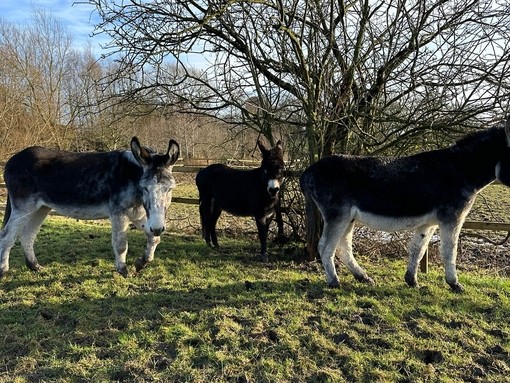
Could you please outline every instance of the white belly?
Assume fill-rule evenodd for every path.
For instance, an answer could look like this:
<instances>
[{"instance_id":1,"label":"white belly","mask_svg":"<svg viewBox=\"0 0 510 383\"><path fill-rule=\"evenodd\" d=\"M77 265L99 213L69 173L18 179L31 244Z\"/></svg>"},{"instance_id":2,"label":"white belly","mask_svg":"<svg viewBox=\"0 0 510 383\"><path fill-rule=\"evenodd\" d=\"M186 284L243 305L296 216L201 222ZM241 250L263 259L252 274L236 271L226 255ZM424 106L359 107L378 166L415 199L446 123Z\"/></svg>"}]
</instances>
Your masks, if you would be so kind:
<instances>
[{"instance_id":1,"label":"white belly","mask_svg":"<svg viewBox=\"0 0 510 383\"><path fill-rule=\"evenodd\" d=\"M65 216L77 219L88 220L101 219L105 219L109 217L109 210L107 204L101 204L103 205L91 206L71 206L51 205L49 206L59 214Z\"/></svg>"},{"instance_id":2,"label":"white belly","mask_svg":"<svg viewBox=\"0 0 510 383\"><path fill-rule=\"evenodd\" d=\"M366 226L379 231L391 232L407 230L411 230L424 225L432 226L438 224L437 216L434 210L427 214L419 216L401 217L391 217L378 215L371 213L362 211L355 207L353 207L351 211L352 219Z\"/></svg>"}]
</instances>

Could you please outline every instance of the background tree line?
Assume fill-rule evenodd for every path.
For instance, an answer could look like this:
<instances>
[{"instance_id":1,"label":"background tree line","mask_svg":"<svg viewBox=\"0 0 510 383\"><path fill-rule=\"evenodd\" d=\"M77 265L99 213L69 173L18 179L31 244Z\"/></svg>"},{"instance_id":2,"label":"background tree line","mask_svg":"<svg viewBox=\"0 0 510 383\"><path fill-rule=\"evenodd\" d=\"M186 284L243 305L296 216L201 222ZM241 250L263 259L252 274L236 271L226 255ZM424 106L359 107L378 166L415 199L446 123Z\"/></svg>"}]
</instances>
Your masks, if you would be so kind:
<instances>
[{"instance_id":1,"label":"background tree line","mask_svg":"<svg viewBox=\"0 0 510 383\"><path fill-rule=\"evenodd\" d=\"M15 25L0 20L0 159L5 160L14 153L30 145L43 145L72 150L111 150L127 147L132 135L137 135L145 143L156 146L161 144L163 150L169 137L173 137L180 142L184 159L197 157L213 159L250 158L254 152L257 135L244 127L227 126L221 122L206 116L190 113L183 114L178 112L178 107L170 104L156 107L148 100L141 98L126 99L118 95L130 79L109 83L109 78L119 70L119 63L111 58L96 57L89 46L75 49L72 36L59 19L44 11L36 10L27 25Z\"/></svg>"},{"instance_id":2,"label":"background tree line","mask_svg":"<svg viewBox=\"0 0 510 383\"><path fill-rule=\"evenodd\" d=\"M508 109L509 83L509 44L510 8L506 2L495 0L391 0L383 2L364 0L319 1L291 0L240 1L206 0L176 1L164 0L123 2L112 0L89 0L96 8L103 21L96 30L109 36L118 68L109 79L110 84L121 84L119 96L126 100L143 99L160 109L173 104L180 112L201 113L229 124L248 126L271 141L285 135L289 151L311 161L334 152L382 154L400 154L443 146L468 130L486 126L506 116ZM190 55L203 57L204 63L200 68L191 68L187 63Z\"/></svg>"},{"instance_id":3,"label":"background tree line","mask_svg":"<svg viewBox=\"0 0 510 383\"><path fill-rule=\"evenodd\" d=\"M96 9L102 20L95 32L110 36L109 48L102 57L95 57L90 48L74 49L71 36L59 20L43 11L36 11L30 24L21 27L0 21L0 153L3 157L24 146L39 143L65 148L105 150L124 146L128 137L134 133L146 138L173 136L182 141L185 157L244 157L253 152L255 138L261 135L271 142L283 137L289 158L308 163L324 155L336 152L372 154L402 154L444 146L468 130L488 126L508 115L510 56L510 7L504 2L492 0L393 0L377 3L366 0L336 1L329 2L296 0L238 1L142 1L88 0ZM189 57L201 57L200 65L189 65Z\"/></svg>"}]
</instances>

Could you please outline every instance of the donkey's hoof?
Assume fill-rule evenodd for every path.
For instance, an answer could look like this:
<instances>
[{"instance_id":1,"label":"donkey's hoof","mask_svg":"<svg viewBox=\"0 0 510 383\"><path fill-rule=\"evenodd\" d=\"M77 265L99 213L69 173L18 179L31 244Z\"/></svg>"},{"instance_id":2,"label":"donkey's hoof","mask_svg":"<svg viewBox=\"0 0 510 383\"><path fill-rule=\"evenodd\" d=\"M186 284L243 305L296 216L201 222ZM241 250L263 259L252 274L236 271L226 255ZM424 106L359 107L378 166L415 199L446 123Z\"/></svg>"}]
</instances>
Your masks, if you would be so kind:
<instances>
[{"instance_id":1,"label":"donkey's hoof","mask_svg":"<svg viewBox=\"0 0 510 383\"><path fill-rule=\"evenodd\" d=\"M9 269L3 269L5 270L0 269L0 279L1 279L7 274L8 270Z\"/></svg>"},{"instance_id":2,"label":"donkey's hoof","mask_svg":"<svg viewBox=\"0 0 510 383\"><path fill-rule=\"evenodd\" d=\"M340 287L340 284L338 279L334 279L334 280L328 283L328 288L330 288L335 289Z\"/></svg>"},{"instance_id":3,"label":"donkey's hoof","mask_svg":"<svg viewBox=\"0 0 510 383\"><path fill-rule=\"evenodd\" d=\"M266 263L270 262L269 261L268 255L266 254L261 254L260 258L261 262Z\"/></svg>"},{"instance_id":4,"label":"donkey's hoof","mask_svg":"<svg viewBox=\"0 0 510 383\"><path fill-rule=\"evenodd\" d=\"M128 271L127 266L123 266L123 267L117 269L117 271L122 277L127 278L128 276Z\"/></svg>"},{"instance_id":5,"label":"donkey's hoof","mask_svg":"<svg viewBox=\"0 0 510 383\"><path fill-rule=\"evenodd\" d=\"M405 277L405 282L409 285L407 286L414 287L412 288L418 287L418 282L416 277L412 274L408 272L406 272Z\"/></svg>"},{"instance_id":6,"label":"donkey's hoof","mask_svg":"<svg viewBox=\"0 0 510 383\"><path fill-rule=\"evenodd\" d=\"M464 287L459 283L455 283L457 284L449 284L451 289L454 293L463 293L464 291Z\"/></svg>"},{"instance_id":7,"label":"donkey's hoof","mask_svg":"<svg viewBox=\"0 0 510 383\"><path fill-rule=\"evenodd\" d=\"M367 284L374 285L375 283L375 282L372 278L367 275L363 275L359 276L355 276L355 279L360 282Z\"/></svg>"},{"instance_id":8,"label":"donkey's hoof","mask_svg":"<svg viewBox=\"0 0 510 383\"><path fill-rule=\"evenodd\" d=\"M146 262L144 258L140 257L141 258L137 258L134 264L137 272L141 271L144 267L145 268L148 262L147 261Z\"/></svg>"},{"instance_id":9,"label":"donkey's hoof","mask_svg":"<svg viewBox=\"0 0 510 383\"><path fill-rule=\"evenodd\" d=\"M43 270L43 266L42 266L37 262L33 262L25 261L26 265L31 271L38 272L42 270Z\"/></svg>"}]
</instances>

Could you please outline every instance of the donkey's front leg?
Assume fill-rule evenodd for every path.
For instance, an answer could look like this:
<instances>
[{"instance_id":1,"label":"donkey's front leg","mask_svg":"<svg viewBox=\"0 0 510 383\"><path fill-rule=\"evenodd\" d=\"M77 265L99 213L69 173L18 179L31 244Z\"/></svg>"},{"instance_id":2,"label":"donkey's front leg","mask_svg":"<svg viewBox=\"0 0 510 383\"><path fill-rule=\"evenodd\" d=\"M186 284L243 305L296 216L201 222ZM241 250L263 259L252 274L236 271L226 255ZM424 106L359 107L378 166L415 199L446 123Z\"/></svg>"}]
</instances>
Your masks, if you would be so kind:
<instances>
[{"instance_id":1,"label":"donkey's front leg","mask_svg":"<svg viewBox=\"0 0 510 383\"><path fill-rule=\"evenodd\" d=\"M256 223L258 231L258 235L260 242L261 246L260 251L260 257L262 262L268 262L267 247L267 237L270 221L271 223L271 218L265 217L256 217Z\"/></svg>"},{"instance_id":2,"label":"donkey's front leg","mask_svg":"<svg viewBox=\"0 0 510 383\"><path fill-rule=\"evenodd\" d=\"M147 243L145 251L143 256L136 259L134 264L137 272L141 271L146 265L154 259L154 254L157 246L161 241L160 236L154 236L153 234L147 226L147 218L144 212L141 215L139 211L138 213L130 217L131 221L137 228L142 230L145 232L147 239Z\"/></svg>"},{"instance_id":3,"label":"donkey's front leg","mask_svg":"<svg viewBox=\"0 0 510 383\"><path fill-rule=\"evenodd\" d=\"M440 249L440 253L444 264L446 281L454 292L459 293L464 291L463 286L459 283L456 270L456 263L458 240L462 225L462 221L454 224L443 224L439 226L441 244Z\"/></svg>"},{"instance_id":4,"label":"donkey's front leg","mask_svg":"<svg viewBox=\"0 0 510 383\"><path fill-rule=\"evenodd\" d=\"M161 241L160 236L154 236L147 233L147 245L143 257L137 258L135 262L135 267L137 272L143 269L149 262L153 261L155 251L157 246Z\"/></svg>"},{"instance_id":5,"label":"donkey's front leg","mask_svg":"<svg viewBox=\"0 0 510 383\"><path fill-rule=\"evenodd\" d=\"M125 277L129 276L126 263L126 257L128 249L127 233L127 229L129 225L129 220L126 216L122 215L115 215L110 218L112 226L112 243L115 256L116 269L118 273Z\"/></svg>"}]
</instances>

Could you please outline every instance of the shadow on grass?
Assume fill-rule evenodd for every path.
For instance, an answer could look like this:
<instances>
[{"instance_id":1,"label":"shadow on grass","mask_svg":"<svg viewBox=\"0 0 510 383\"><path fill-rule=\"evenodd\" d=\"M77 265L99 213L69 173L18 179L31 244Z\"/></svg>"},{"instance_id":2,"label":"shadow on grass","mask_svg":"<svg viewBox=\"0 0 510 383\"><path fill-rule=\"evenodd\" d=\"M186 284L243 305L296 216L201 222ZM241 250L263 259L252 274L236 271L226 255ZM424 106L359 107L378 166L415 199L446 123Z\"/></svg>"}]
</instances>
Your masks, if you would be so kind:
<instances>
[{"instance_id":1,"label":"shadow on grass","mask_svg":"<svg viewBox=\"0 0 510 383\"><path fill-rule=\"evenodd\" d=\"M408 289L403 280L404 265L393 260L375 260L365 266L374 274L377 284L373 286L358 283L342 268L340 289L332 290L326 287L322 267L317 262L301 263L293 248L270 247L270 261L267 265L258 260L258 241L222 237L222 248L209 249L199 236L166 233L157 251L155 261L140 273L124 279L115 272L109 226L59 224L58 220L43 229L36 250L46 269L37 275L25 269L20 248L13 249L11 273L0 282L0 326L2 332L0 376L14 370L29 381L50 381L72 373L81 376L70 366L81 363L88 380L95 375L90 360L101 365L101 379L117 381L134 381L145 374L149 362L154 364L146 378L180 358L187 365L187 357L176 355L195 348L204 365L216 359L207 352L212 348L235 347L238 337L245 337L247 347L254 347L254 353L293 354L294 340L302 338L303 344L313 345L311 354L315 356L328 338L335 353L349 347L370 356L376 341L382 349L400 348L401 338L407 339L412 354L440 365L449 352L446 347L441 354L423 347L415 349L414 342L437 340L437 330L463 333L474 327L482 327L482 331L499 342L490 347L502 346L501 355L506 355L499 338L506 339L508 326L488 325L489 321L499 322L508 312L508 290L485 297L470 289L463 295L450 294L440 272L422 276L422 289ZM130 231L128 262L132 272L134 260L142 254L145 243L143 232ZM477 345L488 338L484 334L473 346L473 354L480 352ZM328 328L330 320L337 324L335 328ZM399 330L398 342L391 337ZM414 369L411 362L404 370ZM295 330L286 330L294 322ZM35 366L23 366L36 360ZM340 358L347 358L346 354L335 355ZM481 317L483 326L476 325ZM60 362L67 370L59 369Z\"/></svg>"}]
</instances>

